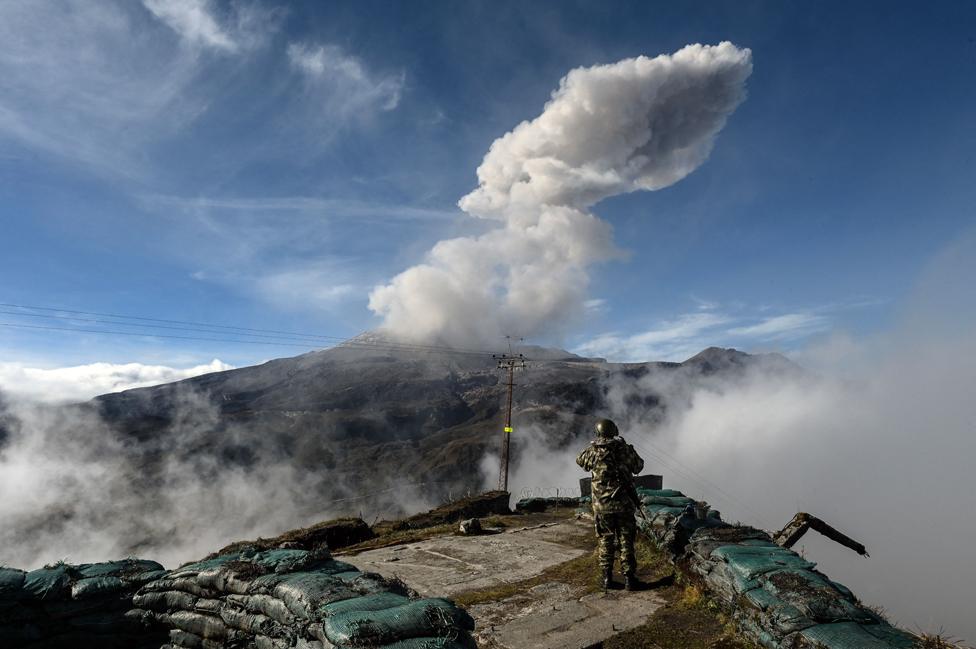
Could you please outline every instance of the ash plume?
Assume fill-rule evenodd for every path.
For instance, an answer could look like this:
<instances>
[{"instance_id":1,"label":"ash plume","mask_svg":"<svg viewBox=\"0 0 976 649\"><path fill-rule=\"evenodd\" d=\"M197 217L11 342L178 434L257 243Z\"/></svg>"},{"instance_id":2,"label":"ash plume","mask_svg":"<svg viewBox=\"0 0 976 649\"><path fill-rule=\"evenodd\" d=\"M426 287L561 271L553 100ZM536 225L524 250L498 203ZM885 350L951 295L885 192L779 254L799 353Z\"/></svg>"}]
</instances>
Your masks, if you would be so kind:
<instances>
[{"instance_id":1,"label":"ash plume","mask_svg":"<svg viewBox=\"0 0 976 649\"><path fill-rule=\"evenodd\" d=\"M480 186L458 202L463 211L496 224L485 235L442 240L429 251L424 262L406 270L371 292L369 305L388 332L403 339L433 341L457 345L496 341L507 330L531 336L572 321L583 309L590 265L621 254L612 241L612 227L587 210L604 198L633 191L662 189L679 181L706 161L718 132L745 96L745 83L752 71L751 51L726 42L715 46L689 45L674 54L626 59L613 64L574 69L565 76L538 118L523 122L493 143L477 171Z\"/></svg>"}]
</instances>

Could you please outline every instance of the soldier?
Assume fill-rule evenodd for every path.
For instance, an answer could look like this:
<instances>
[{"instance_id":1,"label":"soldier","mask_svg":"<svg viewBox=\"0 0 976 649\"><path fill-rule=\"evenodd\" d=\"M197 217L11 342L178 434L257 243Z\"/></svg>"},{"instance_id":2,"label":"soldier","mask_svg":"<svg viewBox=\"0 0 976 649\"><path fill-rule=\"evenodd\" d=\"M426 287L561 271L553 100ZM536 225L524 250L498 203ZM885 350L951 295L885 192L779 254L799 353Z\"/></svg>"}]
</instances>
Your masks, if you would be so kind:
<instances>
[{"instance_id":1,"label":"soldier","mask_svg":"<svg viewBox=\"0 0 976 649\"><path fill-rule=\"evenodd\" d=\"M635 513L637 504L633 476L643 469L644 462L631 445L618 436L618 430L614 422L608 419L601 419L596 424L597 439L578 455L577 464L585 470L592 472L591 490L596 532L598 536L599 558L603 574L604 589L613 586L613 567L615 552L615 543L619 545L626 590L634 590L640 585L636 577L636 560L634 552L634 541L636 533Z\"/></svg>"}]
</instances>

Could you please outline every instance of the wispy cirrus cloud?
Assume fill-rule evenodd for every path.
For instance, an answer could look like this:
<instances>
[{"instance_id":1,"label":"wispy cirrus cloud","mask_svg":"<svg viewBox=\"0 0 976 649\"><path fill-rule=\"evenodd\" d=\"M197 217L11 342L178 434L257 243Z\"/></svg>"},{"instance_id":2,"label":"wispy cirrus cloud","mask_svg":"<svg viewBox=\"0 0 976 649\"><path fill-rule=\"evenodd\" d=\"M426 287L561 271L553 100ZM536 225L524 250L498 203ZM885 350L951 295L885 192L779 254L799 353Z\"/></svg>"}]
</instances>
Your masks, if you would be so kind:
<instances>
[{"instance_id":1,"label":"wispy cirrus cloud","mask_svg":"<svg viewBox=\"0 0 976 649\"><path fill-rule=\"evenodd\" d=\"M701 341L720 327L732 321L730 317L718 313L706 312L692 312L673 319L659 322L650 329L634 334L609 333L598 336L577 347L575 351L583 355L604 357L616 361L670 360L683 360L701 350Z\"/></svg>"},{"instance_id":2,"label":"wispy cirrus cloud","mask_svg":"<svg viewBox=\"0 0 976 649\"><path fill-rule=\"evenodd\" d=\"M203 110L206 102L187 93L200 68L194 53L155 37L154 29L147 28L145 14L138 5L113 2L70 1L60 4L45 2L0 2L0 130L0 138L75 162L96 170L124 176L140 175L142 163L134 153L163 133L171 132Z\"/></svg>"},{"instance_id":3,"label":"wispy cirrus cloud","mask_svg":"<svg viewBox=\"0 0 976 649\"><path fill-rule=\"evenodd\" d=\"M234 52L238 48L238 44L227 31L218 22L214 16L212 4L209 0L143 0L144 6L154 15L191 43Z\"/></svg>"},{"instance_id":4,"label":"wispy cirrus cloud","mask_svg":"<svg viewBox=\"0 0 976 649\"><path fill-rule=\"evenodd\" d=\"M830 326L830 320L825 316L812 313L789 313L765 318L758 323L735 327L728 329L727 333L731 335L766 340L787 340L805 336L818 331L822 331Z\"/></svg>"},{"instance_id":5,"label":"wispy cirrus cloud","mask_svg":"<svg viewBox=\"0 0 976 649\"><path fill-rule=\"evenodd\" d=\"M361 111L389 111L398 107L405 85L405 74L401 72L396 74L380 74L369 70L361 59L346 52L337 45L294 42L288 45L287 54L292 67L302 73L308 90L332 113L352 115Z\"/></svg>"},{"instance_id":6,"label":"wispy cirrus cloud","mask_svg":"<svg viewBox=\"0 0 976 649\"><path fill-rule=\"evenodd\" d=\"M815 334L826 332L833 326L834 321L831 314L835 311L877 302L831 305L770 315L763 309L750 310L742 305L732 307L715 302L692 298L697 306L696 310L668 319L656 322L648 329L634 333L612 332L596 336L576 347L575 351L585 355L604 357L614 361L635 362L656 360L682 361L710 346L765 347L790 344Z\"/></svg>"}]
</instances>

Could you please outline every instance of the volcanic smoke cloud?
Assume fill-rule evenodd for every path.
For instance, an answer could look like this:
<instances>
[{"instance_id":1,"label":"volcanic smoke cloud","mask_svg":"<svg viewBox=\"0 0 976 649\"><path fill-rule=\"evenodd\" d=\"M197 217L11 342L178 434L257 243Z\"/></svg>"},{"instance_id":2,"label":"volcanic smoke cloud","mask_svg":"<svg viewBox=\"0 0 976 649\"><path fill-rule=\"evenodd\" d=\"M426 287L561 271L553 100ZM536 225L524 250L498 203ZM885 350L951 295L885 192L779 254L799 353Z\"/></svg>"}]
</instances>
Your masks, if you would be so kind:
<instances>
[{"instance_id":1,"label":"volcanic smoke cloud","mask_svg":"<svg viewBox=\"0 0 976 649\"><path fill-rule=\"evenodd\" d=\"M458 201L461 209L474 216L499 222L496 228L481 236L458 238L437 242L423 263L408 269L371 293L369 307L384 318L384 329L401 338L457 344L494 343L507 332L529 337L571 320L582 310L590 263L620 255L612 241L612 227L587 210L606 197L639 190L658 190L681 180L707 159L716 135L745 96L745 83L752 70L750 51L725 42L716 46L690 45L671 55L626 59L613 64L574 69L564 78L541 114L494 141L478 170L479 187Z\"/></svg>"}]
</instances>

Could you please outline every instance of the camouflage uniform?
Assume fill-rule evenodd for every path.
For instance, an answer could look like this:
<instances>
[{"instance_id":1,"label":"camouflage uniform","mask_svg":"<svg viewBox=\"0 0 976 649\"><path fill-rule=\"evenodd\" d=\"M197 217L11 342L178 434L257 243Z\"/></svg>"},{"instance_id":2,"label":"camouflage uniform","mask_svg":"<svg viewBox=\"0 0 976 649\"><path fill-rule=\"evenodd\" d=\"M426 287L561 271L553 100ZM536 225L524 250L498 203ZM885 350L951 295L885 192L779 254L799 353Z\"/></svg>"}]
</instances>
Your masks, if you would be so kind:
<instances>
[{"instance_id":1,"label":"camouflage uniform","mask_svg":"<svg viewBox=\"0 0 976 649\"><path fill-rule=\"evenodd\" d=\"M607 576L612 570L615 552L615 545L619 545L621 556L621 565L625 575L633 576L636 570L636 559L634 553L634 541L636 534L635 503L630 494L633 490L633 476L643 469L644 461L629 444L619 437L599 438L580 453L576 461L584 470L592 472L591 490L596 532L598 536L599 558L601 567Z\"/></svg>"}]
</instances>

